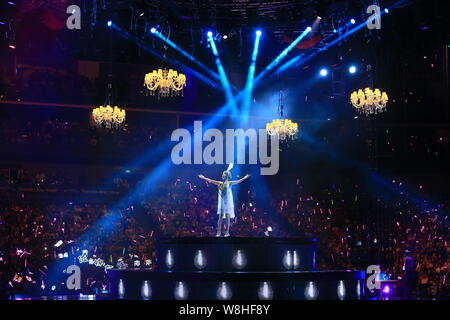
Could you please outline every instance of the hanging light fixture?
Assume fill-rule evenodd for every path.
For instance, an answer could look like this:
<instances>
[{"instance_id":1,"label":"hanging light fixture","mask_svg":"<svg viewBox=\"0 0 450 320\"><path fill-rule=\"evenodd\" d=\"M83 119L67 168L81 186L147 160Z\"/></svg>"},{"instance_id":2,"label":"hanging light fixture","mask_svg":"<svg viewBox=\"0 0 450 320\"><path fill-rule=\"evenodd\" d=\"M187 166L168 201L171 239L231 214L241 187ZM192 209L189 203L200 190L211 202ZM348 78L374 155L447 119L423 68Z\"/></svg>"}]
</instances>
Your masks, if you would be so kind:
<instances>
[{"instance_id":1,"label":"hanging light fixture","mask_svg":"<svg viewBox=\"0 0 450 320\"><path fill-rule=\"evenodd\" d=\"M183 90L186 85L186 78L185 74L179 72L173 69L167 69L166 56L167 48L166 44L164 47L165 51L163 56L164 60L162 69L154 70L151 72L146 74L144 80L144 85L147 89L151 96L157 95L158 99L162 97L172 97L176 96L183 95Z\"/></svg>"},{"instance_id":2,"label":"hanging light fixture","mask_svg":"<svg viewBox=\"0 0 450 320\"><path fill-rule=\"evenodd\" d=\"M183 95L183 90L186 85L186 76L178 71L171 69L164 68L164 69L153 70L153 71L145 75L144 83L151 96L157 95L158 98L163 97L171 97L176 96Z\"/></svg>"},{"instance_id":3,"label":"hanging light fixture","mask_svg":"<svg viewBox=\"0 0 450 320\"><path fill-rule=\"evenodd\" d=\"M350 101L353 107L360 113L367 115L373 114L377 114L385 111L387 103L389 99L387 93L382 91L378 88L372 89L374 85L372 73L372 67L370 64L366 66L367 78L367 82L368 86L364 89L360 89L351 93L350 97Z\"/></svg>"},{"instance_id":4,"label":"hanging light fixture","mask_svg":"<svg viewBox=\"0 0 450 320\"><path fill-rule=\"evenodd\" d=\"M112 107L109 105L104 106L100 106L96 108L92 111L92 116L96 127L104 127L108 129L117 128L123 124L125 120L126 114L125 110L121 109L116 106Z\"/></svg>"},{"instance_id":5,"label":"hanging light fixture","mask_svg":"<svg viewBox=\"0 0 450 320\"><path fill-rule=\"evenodd\" d=\"M295 138L298 131L298 124L288 119L283 118L283 101L284 97L283 90L280 90L279 99L278 111L280 118L272 120L272 122L266 124L266 129L267 133L271 136L276 136L282 141L291 139Z\"/></svg>"},{"instance_id":6,"label":"hanging light fixture","mask_svg":"<svg viewBox=\"0 0 450 320\"><path fill-rule=\"evenodd\" d=\"M110 82L108 85L108 96L105 102L105 104L93 109L91 114L95 126L99 128L116 129L120 127L124 124L126 116L126 110L121 109L117 106L112 107L112 85Z\"/></svg>"},{"instance_id":7,"label":"hanging light fixture","mask_svg":"<svg viewBox=\"0 0 450 320\"><path fill-rule=\"evenodd\" d=\"M378 89L373 90L369 88L365 88L364 91L361 89L352 93L350 97L351 102L354 108L360 113L367 115L380 113L386 110L386 105L388 101L388 96L386 92L382 92Z\"/></svg>"}]
</instances>

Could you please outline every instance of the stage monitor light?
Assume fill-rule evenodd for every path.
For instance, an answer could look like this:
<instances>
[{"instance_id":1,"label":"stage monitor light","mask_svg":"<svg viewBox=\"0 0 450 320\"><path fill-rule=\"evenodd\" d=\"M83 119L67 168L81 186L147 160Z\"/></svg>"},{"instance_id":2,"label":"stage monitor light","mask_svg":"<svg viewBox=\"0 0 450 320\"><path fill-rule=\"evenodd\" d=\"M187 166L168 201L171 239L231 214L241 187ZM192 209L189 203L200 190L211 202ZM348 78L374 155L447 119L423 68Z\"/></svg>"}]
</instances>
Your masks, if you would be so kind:
<instances>
[{"instance_id":1,"label":"stage monitor light","mask_svg":"<svg viewBox=\"0 0 450 320\"><path fill-rule=\"evenodd\" d=\"M292 269L293 264L292 261L292 255L290 250L287 250L284 255L282 261L284 268L288 270L291 269Z\"/></svg>"},{"instance_id":2,"label":"stage monitor light","mask_svg":"<svg viewBox=\"0 0 450 320\"><path fill-rule=\"evenodd\" d=\"M176 300L184 300L188 298L189 293L187 287L185 283L181 281L178 281L176 284L174 295Z\"/></svg>"},{"instance_id":3,"label":"stage monitor light","mask_svg":"<svg viewBox=\"0 0 450 320\"><path fill-rule=\"evenodd\" d=\"M157 31L155 27L152 27L150 30L151 33L156 33L156 31Z\"/></svg>"},{"instance_id":4,"label":"stage monitor light","mask_svg":"<svg viewBox=\"0 0 450 320\"><path fill-rule=\"evenodd\" d=\"M360 299L362 294L361 289L361 284L360 280L357 280L356 293L357 299Z\"/></svg>"},{"instance_id":5,"label":"stage monitor light","mask_svg":"<svg viewBox=\"0 0 450 320\"><path fill-rule=\"evenodd\" d=\"M240 270L246 267L247 263L247 259L245 254L242 249L241 251L239 249L234 252L232 260L232 264L234 268Z\"/></svg>"},{"instance_id":6,"label":"stage monitor light","mask_svg":"<svg viewBox=\"0 0 450 320\"><path fill-rule=\"evenodd\" d=\"M221 282L218 287L216 294L217 299L222 300L227 300L231 299L232 295L232 292L230 286L227 282Z\"/></svg>"},{"instance_id":7,"label":"stage monitor light","mask_svg":"<svg viewBox=\"0 0 450 320\"><path fill-rule=\"evenodd\" d=\"M206 267L206 263L207 263L205 255L203 251L201 250L197 250L197 251L194 258L194 265L195 265L197 269L202 269Z\"/></svg>"},{"instance_id":8,"label":"stage monitor light","mask_svg":"<svg viewBox=\"0 0 450 320\"><path fill-rule=\"evenodd\" d=\"M305 292L304 292L306 300L313 300L317 299L319 293L316 285L315 282L311 281L309 281L305 289Z\"/></svg>"},{"instance_id":9,"label":"stage monitor light","mask_svg":"<svg viewBox=\"0 0 450 320\"><path fill-rule=\"evenodd\" d=\"M350 21L351 24L355 24L356 22L356 20L352 18Z\"/></svg>"},{"instance_id":10,"label":"stage monitor light","mask_svg":"<svg viewBox=\"0 0 450 320\"><path fill-rule=\"evenodd\" d=\"M273 290L269 282L262 282L258 290L258 296L260 300L271 300L273 297Z\"/></svg>"},{"instance_id":11,"label":"stage monitor light","mask_svg":"<svg viewBox=\"0 0 450 320\"><path fill-rule=\"evenodd\" d=\"M325 77L328 75L328 70L326 68L322 68L320 71L320 76Z\"/></svg>"},{"instance_id":12,"label":"stage monitor light","mask_svg":"<svg viewBox=\"0 0 450 320\"><path fill-rule=\"evenodd\" d=\"M144 280L141 287L141 296L144 300L148 300L151 298L152 294L152 290L148 280Z\"/></svg>"},{"instance_id":13,"label":"stage monitor light","mask_svg":"<svg viewBox=\"0 0 450 320\"><path fill-rule=\"evenodd\" d=\"M293 250L292 257L292 268L294 269L298 269L298 268L300 264L300 260L299 255L297 251L298 250Z\"/></svg>"},{"instance_id":14,"label":"stage monitor light","mask_svg":"<svg viewBox=\"0 0 450 320\"><path fill-rule=\"evenodd\" d=\"M112 22L110 19L107 23L107 26L110 27L112 26Z\"/></svg>"},{"instance_id":15,"label":"stage monitor light","mask_svg":"<svg viewBox=\"0 0 450 320\"><path fill-rule=\"evenodd\" d=\"M169 250L171 249L167 250L166 255L166 262L165 260L167 268L171 269L173 267L174 263L174 258L171 250Z\"/></svg>"},{"instance_id":16,"label":"stage monitor light","mask_svg":"<svg viewBox=\"0 0 450 320\"><path fill-rule=\"evenodd\" d=\"M337 295L339 299L340 300L344 300L346 295L346 290L345 285L343 280L340 280L337 289Z\"/></svg>"},{"instance_id":17,"label":"stage monitor light","mask_svg":"<svg viewBox=\"0 0 450 320\"><path fill-rule=\"evenodd\" d=\"M353 65L348 68L350 69L348 69L350 74L352 74L356 73L357 69L355 65L354 67Z\"/></svg>"},{"instance_id":18,"label":"stage monitor light","mask_svg":"<svg viewBox=\"0 0 450 320\"><path fill-rule=\"evenodd\" d=\"M257 36L261 36L262 32L261 30L257 30L256 33Z\"/></svg>"},{"instance_id":19,"label":"stage monitor light","mask_svg":"<svg viewBox=\"0 0 450 320\"><path fill-rule=\"evenodd\" d=\"M119 279L118 290L118 298L124 298L125 292L124 282L123 279Z\"/></svg>"}]
</instances>

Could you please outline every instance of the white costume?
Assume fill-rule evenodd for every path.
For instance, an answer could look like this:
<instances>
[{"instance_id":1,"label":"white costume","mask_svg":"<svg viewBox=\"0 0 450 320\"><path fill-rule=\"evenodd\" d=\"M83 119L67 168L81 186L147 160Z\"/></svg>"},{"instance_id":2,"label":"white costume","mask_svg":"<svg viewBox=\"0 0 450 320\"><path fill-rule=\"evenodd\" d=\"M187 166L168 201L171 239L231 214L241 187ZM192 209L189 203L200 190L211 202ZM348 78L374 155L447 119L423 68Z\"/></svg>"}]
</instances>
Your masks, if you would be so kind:
<instances>
[{"instance_id":1,"label":"white costume","mask_svg":"<svg viewBox=\"0 0 450 320\"><path fill-rule=\"evenodd\" d=\"M229 215L231 219L235 217L234 208L233 196L231 186L232 188L232 184L228 181L224 182L222 182L218 187L218 203L217 214L220 215Z\"/></svg>"}]
</instances>

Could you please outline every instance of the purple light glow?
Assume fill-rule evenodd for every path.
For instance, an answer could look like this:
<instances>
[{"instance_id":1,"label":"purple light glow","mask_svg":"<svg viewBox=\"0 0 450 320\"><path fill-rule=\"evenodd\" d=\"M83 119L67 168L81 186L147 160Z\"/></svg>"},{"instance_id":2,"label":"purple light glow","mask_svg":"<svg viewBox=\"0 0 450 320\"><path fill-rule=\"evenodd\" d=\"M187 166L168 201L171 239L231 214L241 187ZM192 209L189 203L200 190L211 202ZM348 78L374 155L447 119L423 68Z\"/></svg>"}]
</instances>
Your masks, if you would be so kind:
<instances>
[{"instance_id":1,"label":"purple light glow","mask_svg":"<svg viewBox=\"0 0 450 320\"><path fill-rule=\"evenodd\" d=\"M388 295L389 294L390 294L391 289L390 288L387 284L385 287L384 285L383 291L382 289L383 293L384 293Z\"/></svg>"}]
</instances>

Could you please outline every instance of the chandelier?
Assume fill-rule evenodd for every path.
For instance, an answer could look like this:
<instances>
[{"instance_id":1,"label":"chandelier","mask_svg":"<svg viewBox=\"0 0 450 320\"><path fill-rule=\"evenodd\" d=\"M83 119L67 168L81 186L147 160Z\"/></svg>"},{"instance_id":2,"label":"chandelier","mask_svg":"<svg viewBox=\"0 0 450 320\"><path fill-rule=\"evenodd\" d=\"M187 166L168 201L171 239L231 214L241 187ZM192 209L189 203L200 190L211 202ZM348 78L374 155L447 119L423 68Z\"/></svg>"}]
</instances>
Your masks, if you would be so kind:
<instances>
[{"instance_id":1,"label":"chandelier","mask_svg":"<svg viewBox=\"0 0 450 320\"><path fill-rule=\"evenodd\" d=\"M125 120L126 114L125 110L121 109L116 106L114 108L109 105L105 106L100 106L96 108L92 111L92 117L96 126L100 128L103 127L110 129L113 128L119 128L123 124Z\"/></svg>"},{"instance_id":2,"label":"chandelier","mask_svg":"<svg viewBox=\"0 0 450 320\"><path fill-rule=\"evenodd\" d=\"M161 69L155 70L145 75L144 84L153 97L156 93L158 96L158 98L163 97L169 97L178 96L183 94L183 89L186 85L186 76L178 71L171 69L167 70L168 69Z\"/></svg>"},{"instance_id":3,"label":"chandelier","mask_svg":"<svg viewBox=\"0 0 450 320\"><path fill-rule=\"evenodd\" d=\"M353 106L359 113L363 113L366 115L372 114L376 114L382 112L386 110L386 105L388 101L388 96L386 92L382 92L378 89L373 90L369 88L365 88L364 91L360 88L357 92L355 91L351 94L350 99Z\"/></svg>"},{"instance_id":4,"label":"chandelier","mask_svg":"<svg viewBox=\"0 0 450 320\"><path fill-rule=\"evenodd\" d=\"M285 140L294 137L298 131L298 124L288 119L274 119L271 123L267 123L266 125L266 129L267 133L271 136L278 136L280 140Z\"/></svg>"},{"instance_id":5,"label":"chandelier","mask_svg":"<svg viewBox=\"0 0 450 320\"><path fill-rule=\"evenodd\" d=\"M279 99L278 112L281 118L272 120L272 122L266 124L266 132L271 136L276 136L282 141L290 139L294 139L298 131L298 124L288 119L283 118L283 98L284 100L283 90L280 90Z\"/></svg>"}]
</instances>

